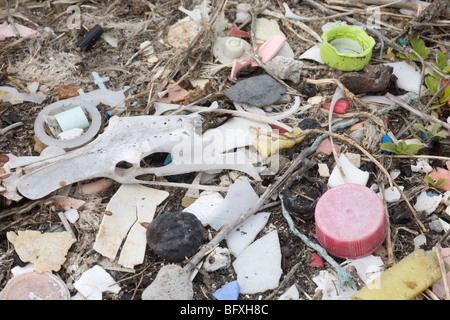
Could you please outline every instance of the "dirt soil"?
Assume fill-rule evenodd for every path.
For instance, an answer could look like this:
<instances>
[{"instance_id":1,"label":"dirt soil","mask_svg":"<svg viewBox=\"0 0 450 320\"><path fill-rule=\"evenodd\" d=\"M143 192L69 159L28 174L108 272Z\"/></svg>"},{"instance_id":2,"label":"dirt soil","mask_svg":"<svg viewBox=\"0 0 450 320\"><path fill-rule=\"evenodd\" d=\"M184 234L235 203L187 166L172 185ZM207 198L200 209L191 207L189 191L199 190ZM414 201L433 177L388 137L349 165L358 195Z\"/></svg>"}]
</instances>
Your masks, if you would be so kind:
<instances>
[{"instance_id":1,"label":"dirt soil","mask_svg":"<svg viewBox=\"0 0 450 320\"><path fill-rule=\"evenodd\" d=\"M22 125L0 135L0 153L21 156L38 156L40 150L34 139L34 121L43 107L59 100L59 85L83 86L85 93L96 89L91 72L96 71L103 77L111 77L106 86L112 90L120 90L127 86L136 87L135 97L127 101L127 112L121 116L132 116L154 113L151 103L156 93L167 84L168 73L160 74L160 67L168 64L175 55L176 50L166 42L169 28L186 15L177 9L181 5L190 10L194 9L192 1L32 1L20 0L16 9L14 1L8 1L14 21L43 33L46 27L55 32L46 39L26 39L18 44L13 36L0 44L0 85L16 87L21 93L26 86L35 81L40 83L40 90L47 95L42 105L28 102L13 105L4 102L0 103L0 129L20 121ZM118 294L104 293L105 300L139 300L144 289L152 283L162 265L171 263L160 258L148 248L144 263L131 272L95 252L92 247L107 204L120 185L116 183L108 189L93 195L84 195L78 189L83 181L66 189L71 197L84 200L86 204L79 210L80 219L72 226L77 235L77 241L69 250L66 261L57 274L67 283L72 295L77 293L72 283L85 271L98 263L105 268L123 289ZM299 290L301 299L321 299L316 293L317 286L312 279L323 269L311 265L311 257L314 252L292 232L283 216L279 202L272 205L270 220L259 237L275 227L278 231L282 255L282 275L279 288L254 295L240 295L240 300L277 299L294 283ZM396 135L413 121L424 122L420 119L400 108L385 115L375 116L385 127L367 117L361 119L367 129L361 145L389 171L398 169L402 172L395 181L405 187L405 194L412 205L421 191L431 190L443 194L442 190L432 188L424 182L422 173L411 172L410 166L418 160L413 157L394 158L381 153L380 145L383 135L389 131ZM32 230L49 231L61 225L61 221L49 203L24 199L17 203L0 197L0 291L11 277L11 268L22 264L5 235L8 230ZM414 250L414 238L421 233L425 234L427 241L423 248L429 251L445 233L429 229L431 217L419 212L416 220L404 200L388 204L390 241L384 243L376 253L389 265L399 261ZM217 65L209 48L197 64L194 56L181 60L181 65L171 64L175 82L187 74L183 86L198 77L208 78L211 83L207 90L199 93L184 103L194 102L207 106L216 99L222 108L233 110L233 104L223 94L234 82L229 78L230 68L205 69ZM195 300L214 299L212 293L225 284L236 279L235 271L231 268L210 273L199 272L193 281ZM275 18L260 12L257 16L276 19L297 57L318 41L310 33L285 19ZM406 30L412 17L402 14L395 8L383 8L381 16L382 25L380 31L391 39ZM255 189L264 189L286 170L295 157L314 142L315 137L309 136L292 148L281 151L285 163L276 176L267 177L260 183L253 183ZM96 24L102 25L106 33L119 40L116 49L100 38L89 51L78 48L77 41ZM184 209L181 204L186 188L159 187L171 193L168 199L157 208L156 216L164 211L179 212ZM425 33L427 48L448 52L448 27L435 26L431 33ZM333 68L310 61L305 61L301 79L328 79L333 77ZM317 105L299 116L293 116L283 122L295 126L304 118L316 119L325 131L328 127L328 115ZM362 154L361 169L371 172L369 185L384 179L385 187L389 186L382 172L368 156ZM317 84L312 93L300 93L303 105L309 97L318 95L329 102L336 88L335 84ZM310 17L327 17L324 13L304 3L297 4L289 0L285 1L295 13ZM313 218L305 220L294 217L296 227L313 242L317 242ZM430 156L430 165L445 168L447 152L424 149L421 154ZM81 16L81 29L69 29L67 7L77 3ZM136 54L144 41L151 41L158 61L150 64L144 55ZM228 1L224 13L229 22L235 21L237 3L255 4L251 1ZM385 50L380 54L381 46L376 46L371 63L390 62ZM327 5L343 12L355 9L365 9L368 5L345 6L339 2ZM314 158L332 168L334 161L333 155L313 154L310 159ZM265 9L284 15L284 10L281 1L270 1ZM181 176L167 177L168 181L191 183L195 174L186 174ZM321 27L328 19L304 23L318 34L322 34ZM345 151L360 153L357 148L338 139L334 141ZM316 165L305 174L326 184L327 179L319 176ZM4 1L0 7L0 23L7 21ZM297 84L287 81L288 85L299 92L305 92L301 82ZM351 107L351 112L368 111L355 102ZM207 119L205 126L215 126L219 116ZM435 110L442 119L448 114L447 107ZM422 95L421 102L425 106L431 97L429 92ZM365 23L367 14L349 15ZM433 299L429 292L425 292L416 299ZM393 220L393 212L404 214L402 219ZM251 32L251 22L247 22L241 29ZM349 135L349 128L338 130L338 134ZM207 184L218 185L220 181L218 176ZM441 205L434 214L440 214L446 209ZM279 111L292 104L273 107ZM217 233L207 227L211 238ZM407 130L402 139L411 138ZM326 261L324 269L333 271ZM100 104L99 108L103 113L106 107ZM387 258L391 249L393 261ZM282 281L294 267L295 271ZM418 221L427 229L422 231ZM339 264L346 261L335 259ZM449 246L445 240L443 246Z\"/></svg>"}]
</instances>

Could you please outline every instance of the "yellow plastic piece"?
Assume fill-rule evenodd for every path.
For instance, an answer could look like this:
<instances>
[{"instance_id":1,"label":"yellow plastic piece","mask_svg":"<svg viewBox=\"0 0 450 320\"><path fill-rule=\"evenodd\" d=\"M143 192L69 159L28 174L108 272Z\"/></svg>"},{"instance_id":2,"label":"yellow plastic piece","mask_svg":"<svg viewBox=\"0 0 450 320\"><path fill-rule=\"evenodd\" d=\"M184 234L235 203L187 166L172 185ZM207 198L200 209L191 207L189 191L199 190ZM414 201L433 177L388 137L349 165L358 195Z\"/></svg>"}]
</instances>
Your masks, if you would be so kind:
<instances>
[{"instance_id":1,"label":"yellow plastic piece","mask_svg":"<svg viewBox=\"0 0 450 320\"><path fill-rule=\"evenodd\" d=\"M357 292L350 298L353 300L410 300L432 285L442 277L437 256L435 252L418 249L410 254Z\"/></svg>"},{"instance_id":2,"label":"yellow plastic piece","mask_svg":"<svg viewBox=\"0 0 450 320\"><path fill-rule=\"evenodd\" d=\"M254 139L253 144L260 154L264 157L268 157L278 150L290 148L296 144L301 142L306 136L302 136L294 140L286 140L281 138L274 141L269 137L266 139ZM303 131L298 127L294 127L292 132L288 132L281 135L281 136L292 137L299 135Z\"/></svg>"}]
</instances>

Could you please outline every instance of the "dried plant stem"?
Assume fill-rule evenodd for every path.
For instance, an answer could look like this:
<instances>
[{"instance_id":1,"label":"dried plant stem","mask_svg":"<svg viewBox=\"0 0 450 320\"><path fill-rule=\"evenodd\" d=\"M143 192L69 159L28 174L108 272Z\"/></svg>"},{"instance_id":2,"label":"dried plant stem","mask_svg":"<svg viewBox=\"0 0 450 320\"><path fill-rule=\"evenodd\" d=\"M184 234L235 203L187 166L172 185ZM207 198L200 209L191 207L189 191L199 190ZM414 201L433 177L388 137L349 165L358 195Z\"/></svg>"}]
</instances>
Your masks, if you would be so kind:
<instances>
[{"instance_id":1,"label":"dried plant stem","mask_svg":"<svg viewBox=\"0 0 450 320\"><path fill-rule=\"evenodd\" d=\"M414 108L409 105L400 99L389 93L388 94L387 92L386 97L415 115L426 121L439 124L443 127L447 129L450 129L450 124L446 122L440 120L432 116L425 114Z\"/></svg>"}]
</instances>

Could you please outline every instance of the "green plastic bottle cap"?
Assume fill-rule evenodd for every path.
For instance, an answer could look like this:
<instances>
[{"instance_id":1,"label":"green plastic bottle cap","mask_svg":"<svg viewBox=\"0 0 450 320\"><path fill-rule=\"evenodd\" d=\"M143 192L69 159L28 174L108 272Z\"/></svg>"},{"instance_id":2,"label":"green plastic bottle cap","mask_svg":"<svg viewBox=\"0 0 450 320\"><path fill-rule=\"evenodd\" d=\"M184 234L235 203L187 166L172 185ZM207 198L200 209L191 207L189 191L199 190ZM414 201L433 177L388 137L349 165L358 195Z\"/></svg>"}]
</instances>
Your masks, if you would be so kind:
<instances>
[{"instance_id":1,"label":"green plastic bottle cap","mask_svg":"<svg viewBox=\"0 0 450 320\"><path fill-rule=\"evenodd\" d=\"M56 119L63 132L76 128L86 129L89 128L89 122L82 108L79 106L62 112L55 115L55 119Z\"/></svg>"},{"instance_id":2,"label":"green plastic bottle cap","mask_svg":"<svg viewBox=\"0 0 450 320\"><path fill-rule=\"evenodd\" d=\"M371 58L373 48L375 45L375 40L360 28L351 26L338 26L328 30L322 34L323 42L320 49L320 54L323 61L328 65L336 69L344 71L358 71L363 69L369 62Z\"/></svg>"}]
</instances>

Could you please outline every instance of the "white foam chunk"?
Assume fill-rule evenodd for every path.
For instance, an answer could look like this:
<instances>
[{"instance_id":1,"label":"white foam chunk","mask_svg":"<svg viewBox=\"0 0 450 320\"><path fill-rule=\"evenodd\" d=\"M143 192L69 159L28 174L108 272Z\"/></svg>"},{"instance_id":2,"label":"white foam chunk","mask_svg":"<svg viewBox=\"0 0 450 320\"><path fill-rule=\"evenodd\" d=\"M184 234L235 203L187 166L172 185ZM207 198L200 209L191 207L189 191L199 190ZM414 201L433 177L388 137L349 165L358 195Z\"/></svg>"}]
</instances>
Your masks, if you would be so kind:
<instances>
[{"instance_id":1,"label":"white foam chunk","mask_svg":"<svg viewBox=\"0 0 450 320\"><path fill-rule=\"evenodd\" d=\"M209 215L221 204L224 199L222 195L218 192L203 191L200 195L197 200L196 200L190 205L183 210L183 212L188 212L194 214L200 221L205 228L208 223Z\"/></svg>"},{"instance_id":2,"label":"white foam chunk","mask_svg":"<svg viewBox=\"0 0 450 320\"><path fill-rule=\"evenodd\" d=\"M339 162L341 166L348 183L353 183L357 184L366 185L368 181L369 177L369 172L361 170L351 163L345 155L341 154L339 158ZM343 178L337 165L336 165L333 170L329 178L328 183L328 187L332 188L345 183Z\"/></svg>"},{"instance_id":3,"label":"white foam chunk","mask_svg":"<svg viewBox=\"0 0 450 320\"><path fill-rule=\"evenodd\" d=\"M261 212L247 218L244 222L235 228L227 234L227 239L226 239L228 248L232 254L236 257L240 255L254 240L259 232L263 229L267 222L270 216L270 212Z\"/></svg>"},{"instance_id":4,"label":"white foam chunk","mask_svg":"<svg viewBox=\"0 0 450 320\"><path fill-rule=\"evenodd\" d=\"M281 252L277 230L274 230L257 240L245 249L233 263L233 267L237 275L237 280L240 287L240 293L245 294L252 294L266 291L278 287L280 277L282 273L281 264Z\"/></svg>"},{"instance_id":5,"label":"white foam chunk","mask_svg":"<svg viewBox=\"0 0 450 320\"><path fill-rule=\"evenodd\" d=\"M216 230L218 230L225 224L235 220L239 215L243 214L257 202L259 198L255 192L247 179L243 179L232 184L229 188L226 196L224 200L211 214L208 222L210 226Z\"/></svg>"},{"instance_id":6,"label":"white foam chunk","mask_svg":"<svg viewBox=\"0 0 450 320\"><path fill-rule=\"evenodd\" d=\"M428 193L424 191L417 197L416 202L413 207L417 211L421 212L421 211L425 212L429 214L433 213L442 201L443 197L442 195L431 196L427 194Z\"/></svg>"}]
</instances>

